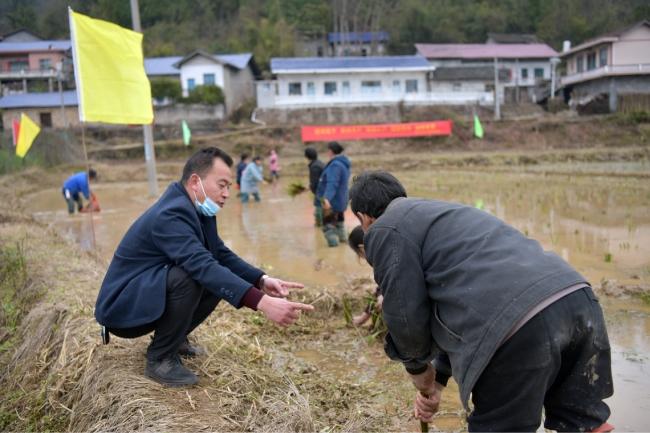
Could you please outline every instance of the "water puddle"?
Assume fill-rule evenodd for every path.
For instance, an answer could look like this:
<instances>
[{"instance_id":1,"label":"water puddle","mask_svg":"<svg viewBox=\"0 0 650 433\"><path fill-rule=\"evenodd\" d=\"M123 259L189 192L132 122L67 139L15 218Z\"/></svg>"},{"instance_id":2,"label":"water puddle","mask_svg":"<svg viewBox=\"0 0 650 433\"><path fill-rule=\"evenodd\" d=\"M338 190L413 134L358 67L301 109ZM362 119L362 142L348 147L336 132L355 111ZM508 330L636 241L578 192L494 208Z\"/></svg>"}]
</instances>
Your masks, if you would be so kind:
<instances>
[{"instance_id":1,"label":"water puddle","mask_svg":"<svg viewBox=\"0 0 650 433\"><path fill-rule=\"evenodd\" d=\"M562 256L597 285L603 277L628 284L648 284L650 280L650 186L645 179L533 174L427 170L395 173L405 184L410 195L482 205L485 210L507 221ZM243 205L233 195L218 217L219 233L228 246L248 261L264 267L271 274L303 282L309 290L320 288L341 292L350 278L372 277L370 268L359 261L348 247L328 248L320 231L314 228L310 193L291 198L284 191L291 179L284 178L281 184L261 187L262 202ZM650 353L650 307L637 300L602 299L610 331L616 394L608 401L612 408L612 421L618 431L647 430L650 425L650 375L648 369ZM40 220L52 226L85 249L91 249L94 241L99 254L108 261L127 228L153 201L147 194L147 183L100 184L95 187L103 212L93 215L68 215L59 189L44 190L29 197L30 211ZM333 349L328 342L318 342L295 353L297 357L327 374L342 377L351 375L359 381L381 381L388 361L383 357L379 343L370 352L358 346L363 337L350 330L343 347ZM441 424L450 429L458 429L457 414L441 416ZM349 211L345 220L348 230L358 223ZM391 381L386 378L386 391L390 394ZM445 424L445 419L456 420L456 424ZM393 378L404 381L404 375Z\"/></svg>"}]
</instances>

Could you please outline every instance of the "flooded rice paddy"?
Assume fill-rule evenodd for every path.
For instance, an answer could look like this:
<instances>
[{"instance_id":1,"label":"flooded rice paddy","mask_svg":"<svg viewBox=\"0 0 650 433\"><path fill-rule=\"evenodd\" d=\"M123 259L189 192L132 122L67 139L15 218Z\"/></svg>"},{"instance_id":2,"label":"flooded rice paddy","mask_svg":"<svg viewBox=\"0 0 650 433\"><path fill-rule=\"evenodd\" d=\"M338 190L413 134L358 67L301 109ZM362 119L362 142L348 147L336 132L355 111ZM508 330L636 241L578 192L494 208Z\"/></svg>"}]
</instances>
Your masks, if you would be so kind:
<instances>
[{"instance_id":1,"label":"flooded rice paddy","mask_svg":"<svg viewBox=\"0 0 650 433\"><path fill-rule=\"evenodd\" d=\"M551 174L546 171L534 173L456 170L434 170L395 172L404 183L409 195L461 202L478 206L508 222L562 256L598 286L603 279L615 280L622 284L645 285L650 284L650 181L645 177ZM328 248L322 235L313 225L311 198L307 193L291 198L286 194L286 187L292 179L284 178L279 184L262 186L262 202L242 205L233 194L218 217L219 232L227 245L245 259L266 269L272 274L303 282L308 290L326 289L340 293L352 278L371 278L371 268L358 260L347 246ZM619 299L601 297L607 319L612 347L615 394L608 402L612 408L611 422L621 431L650 430L650 306L636 298ZM95 248L107 262L127 228L153 201L147 194L147 185L143 182L98 184L95 188L103 211L92 218L87 214L68 216L59 188L45 190L30 196L31 211L38 219L50 225L85 249ZM315 366L325 374L354 377L360 381L377 381L385 385L388 406L392 379L383 376L383 366L390 362L381 355L381 347L377 342L368 350L363 331L349 330L346 336L339 336L337 346L316 340L311 348L298 350L294 355ZM462 428L457 411L442 413L435 426L446 430ZM603 170L602 164L592 167L581 166L580 172L594 174ZM348 230L358 223L349 212L345 217ZM617 167L616 172L638 172L638 167ZM450 391L445 399L455 399L457 408L457 397Z\"/></svg>"}]
</instances>

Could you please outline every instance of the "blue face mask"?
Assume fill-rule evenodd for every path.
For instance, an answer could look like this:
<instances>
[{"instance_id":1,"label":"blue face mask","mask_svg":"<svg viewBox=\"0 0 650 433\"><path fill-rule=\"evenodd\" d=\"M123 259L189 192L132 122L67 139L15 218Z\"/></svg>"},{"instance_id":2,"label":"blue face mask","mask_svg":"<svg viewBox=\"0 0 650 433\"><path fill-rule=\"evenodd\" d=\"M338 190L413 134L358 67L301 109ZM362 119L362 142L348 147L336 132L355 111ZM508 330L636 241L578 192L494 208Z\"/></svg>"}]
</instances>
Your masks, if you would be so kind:
<instances>
[{"instance_id":1,"label":"blue face mask","mask_svg":"<svg viewBox=\"0 0 650 433\"><path fill-rule=\"evenodd\" d=\"M203 203L200 203L197 198L196 193L194 193L195 197L195 203L194 201L195 206L200 213L206 216L210 217L214 217L219 211L221 209L219 205L209 198L205 192L201 179L199 177L200 184L205 198Z\"/></svg>"}]
</instances>

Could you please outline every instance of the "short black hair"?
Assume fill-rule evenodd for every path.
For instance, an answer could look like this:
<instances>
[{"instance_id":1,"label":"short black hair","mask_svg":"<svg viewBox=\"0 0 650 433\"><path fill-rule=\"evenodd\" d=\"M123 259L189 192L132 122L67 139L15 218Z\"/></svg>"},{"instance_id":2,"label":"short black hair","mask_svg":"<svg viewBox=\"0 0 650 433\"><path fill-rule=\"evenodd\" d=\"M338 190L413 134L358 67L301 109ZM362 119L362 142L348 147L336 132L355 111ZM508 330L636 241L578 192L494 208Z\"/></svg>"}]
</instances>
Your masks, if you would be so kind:
<instances>
[{"instance_id":1,"label":"short black hair","mask_svg":"<svg viewBox=\"0 0 650 433\"><path fill-rule=\"evenodd\" d=\"M241 161L247 160L246 159L250 156L246 153L242 153L240 157L241 159Z\"/></svg>"},{"instance_id":2,"label":"short black hair","mask_svg":"<svg viewBox=\"0 0 650 433\"><path fill-rule=\"evenodd\" d=\"M88 171L88 178L91 180L96 180L98 175L96 170L95 170L91 168Z\"/></svg>"},{"instance_id":3,"label":"short black hair","mask_svg":"<svg viewBox=\"0 0 650 433\"><path fill-rule=\"evenodd\" d=\"M338 142L334 141L330 142L329 142L327 146L329 150L330 150L335 154L337 155L343 152L344 150L343 146L341 146Z\"/></svg>"},{"instance_id":4,"label":"short black hair","mask_svg":"<svg viewBox=\"0 0 650 433\"><path fill-rule=\"evenodd\" d=\"M261 161L262 159L262 157L258 155L259 156L255 156L253 159L254 163L256 161Z\"/></svg>"},{"instance_id":5,"label":"short black hair","mask_svg":"<svg viewBox=\"0 0 650 433\"><path fill-rule=\"evenodd\" d=\"M181 179L181 182L184 186L194 172L200 177L204 177L211 168L213 164L213 160L216 158L221 159L228 167L232 167L233 161L231 157L224 151L216 147L208 147L200 150L195 153L189 158L184 167Z\"/></svg>"},{"instance_id":6,"label":"short black hair","mask_svg":"<svg viewBox=\"0 0 650 433\"><path fill-rule=\"evenodd\" d=\"M407 194L400 181L387 171L379 170L375 171L366 171L355 177L349 192L351 208L354 213L360 212L374 218L380 217L384 212L390 202L399 197L407 197Z\"/></svg>"},{"instance_id":7,"label":"short black hair","mask_svg":"<svg viewBox=\"0 0 650 433\"><path fill-rule=\"evenodd\" d=\"M364 233L361 225L357 225L349 234L348 239L348 244L353 251L361 258L365 258L365 254L360 247L364 245Z\"/></svg>"},{"instance_id":8,"label":"short black hair","mask_svg":"<svg viewBox=\"0 0 650 433\"><path fill-rule=\"evenodd\" d=\"M312 147L306 147L304 153L305 157L311 161L313 161L317 159L318 158L318 154L316 150Z\"/></svg>"}]
</instances>

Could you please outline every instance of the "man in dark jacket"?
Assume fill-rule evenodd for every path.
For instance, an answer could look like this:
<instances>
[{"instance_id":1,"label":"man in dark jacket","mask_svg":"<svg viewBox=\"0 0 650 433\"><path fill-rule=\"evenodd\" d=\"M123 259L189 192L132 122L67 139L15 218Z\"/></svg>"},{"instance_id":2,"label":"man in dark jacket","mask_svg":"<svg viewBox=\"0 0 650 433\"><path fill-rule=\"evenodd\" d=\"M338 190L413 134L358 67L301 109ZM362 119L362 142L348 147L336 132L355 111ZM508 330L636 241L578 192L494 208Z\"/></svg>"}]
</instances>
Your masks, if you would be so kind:
<instances>
[{"instance_id":1,"label":"man in dark jacket","mask_svg":"<svg viewBox=\"0 0 650 433\"><path fill-rule=\"evenodd\" d=\"M301 310L312 310L311 306L284 300L289 288L300 288L301 284L282 281L265 275L263 271L248 264L226 247L218 234L215 216L229 196L229 189L232 183L232 158L214 146L196 152L186 163L180 182L172 183L158 201L133 223L120 243L105 276L96 303L95 318L109 333L126 338L133 338L154 332L153 338L148 348L145 375L160 383L170 386L192 385L198 381L197 376L181 364L179 355L195 356L199 350L188 343L187 335L207 318L222 298L238 309L243 306L261 311L272 321L283 326L290 325L298 319Z\"/></svg>"},{"instance_id":2,"label":"man in dark jacket","mask_svg":"<svg viewBox=\"0 0 650 433\"><path fill-rule=\"evenodd\" d=\"M388 357L403 362L418 392L415 402L415 416L428 423L437 410L442 391L451 374L459 385L461 399L466 408L471 393L473 408L468 420L469 431L536 431L545 408L545 428L560 431L609 431L612 427L606 423L610 412L603 399L613 394L609 344L602 311L586 279L555 254L543 251L539 244L492 215L469 206L433 200L409 199L399 181L387 172L364 172L354 180L350 193L352 210L359 219L365 232L364 243L367 260L373 267L375 279L383 294L383 315L388 328L385 346Z\"/></svg>"},{"instance_id":3,"label":"man in dark jacket","mask_svg":"<svg viewBox=\"0 0 650 433\"><path fill-rule=\"evenodd\" d=\"M246 168L248 164L249 155L245 153L243 153L240 157L240 162L237 164L236 169L236 182L238 190L242 189L241 188L241 180L243 172Z\"/></svg>"},{"instance_id":4,"label":"man in dark jacket","mask_svg":"<svg viewBox=\"0 0 650 433\"><path fill-rule=\"evenodd\" d=\"M345 155L341 155L344 149L338 142L330 142L328 145L328 153L330 160L323 170L318 185L316 195L315 205L321 204L323 212L323 230L329 247L336 247L340 242L345 243L347 239L347 235L344 227L344 213L347 207L348 197L348 185L350 174L350 161Z\"/></svg>"},{"instance_id":5,"label":"man in dark jacket","mask_svg":"<svg viewBox=\"0 0 650 433\"><path fill-rule=\"evenodd\" d=\"M324 168L324 163L318 159L317 151L312 147L307 147L304 153L309 162L308 166L309 172L309 187L315 197L319 180ZM314 209L315 224L318 228L322 226L322 208L320 202L316 201L314 204Z\"/></svg>"}]
</instances>

